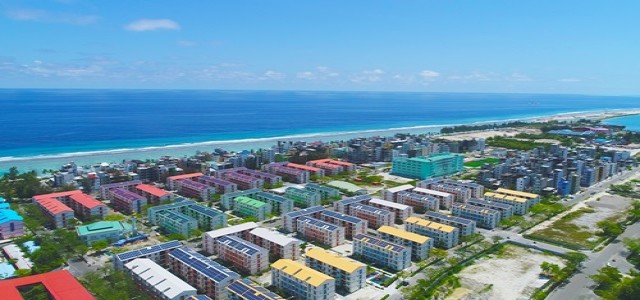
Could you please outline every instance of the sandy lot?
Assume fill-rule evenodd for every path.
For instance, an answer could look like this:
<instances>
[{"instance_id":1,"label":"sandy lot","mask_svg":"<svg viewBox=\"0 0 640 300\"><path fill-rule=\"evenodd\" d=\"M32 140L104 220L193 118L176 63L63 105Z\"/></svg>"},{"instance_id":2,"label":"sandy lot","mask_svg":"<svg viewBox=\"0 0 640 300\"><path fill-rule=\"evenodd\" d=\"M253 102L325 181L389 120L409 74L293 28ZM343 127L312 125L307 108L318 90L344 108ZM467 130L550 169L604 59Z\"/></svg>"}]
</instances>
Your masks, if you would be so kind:
<instances>
[{"instance_id":1,"label":"sandy lot","mask_svg":"<svg viewBox=\"0 0 640 300\"><path fill-rule=\"evenodd\" d=\"M499 300L528 299L534 291L545 283L548 279L540 277L540 264L544 261L564 266L564 262L560 257L548 255L512 245L506 245L504 254L493 255L482 259L458 274L462 286L454 291L447 299L451 300L458 299L484 299Z\"/></svg>"}]
</instances>

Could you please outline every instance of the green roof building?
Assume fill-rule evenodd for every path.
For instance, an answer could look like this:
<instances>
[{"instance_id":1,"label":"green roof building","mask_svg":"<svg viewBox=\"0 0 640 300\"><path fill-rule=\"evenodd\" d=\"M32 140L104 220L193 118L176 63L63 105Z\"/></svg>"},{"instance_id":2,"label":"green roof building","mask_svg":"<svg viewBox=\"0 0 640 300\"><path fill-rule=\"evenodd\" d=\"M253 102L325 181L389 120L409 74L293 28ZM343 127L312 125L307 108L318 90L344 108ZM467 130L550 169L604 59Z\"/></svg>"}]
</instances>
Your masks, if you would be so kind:
<instances>
[{"instance_id":1,"label":"green roof building","mask_svg":"<svg viewBox=\"0 0 640 300\"><path fill-rule=\"evenodd\" d=\"M288 187L285 191L285 196L290 199L294 201L295 206L305 208L320 205L321 201L321 194L317 192L309 190L295 188L293 187Z\"/></svg>"},{"instance_id":2,"label":"green roof building","mask_svg":"<svg viewBox=\"0 0 640 300\"><path fill-rule=\"evenodd\" d=\"M100 221L88 225L78 226L76 228L77 236L86 244L90 246L94 243L101 240L105 240L109 242L114 242L123 238L133 231L133 226L125 222L113 221Z\"/></svg>"},{"instance_id":3,"label":"green roof building","mask_svg":"<svg viewBox=\"0 0 640 300\"><path fill-rule=\"evenodd\" d=\"M158 221L164 233L169 234L180 234L185 237L189 237L194 229L198 229L198 224L197 220L189 216L183 214L179 212L171 210L163 210L157 214Z\"/></svg>"},{"instance_id":4,"label":"green roof building","mask_svg":"<svg viewBox=\"0 0 640 300\"><path fill-rule=\"evenodd\" d=\"M397 157L393 159L393 162L391 174L409 178L424 179L435 177L450 175L463 171L464 167L463 162L463 156L459 154L443 153L439 153L425 157L423 156L411 158L403 157Z\"/></svg>"},{"instance_id":5,"label":"green roof building","mask_svg":"<svg viewBox=\"0 0 640 300\"><path fill-rule=\"evenodd\" d=\"M255 217L259 221L266 219L267 215L270 214L271 210L270 204L251 198L243 196L233 198L234 206L234 212L242 216L249 217Z\"/></svg>"}]
</instances>

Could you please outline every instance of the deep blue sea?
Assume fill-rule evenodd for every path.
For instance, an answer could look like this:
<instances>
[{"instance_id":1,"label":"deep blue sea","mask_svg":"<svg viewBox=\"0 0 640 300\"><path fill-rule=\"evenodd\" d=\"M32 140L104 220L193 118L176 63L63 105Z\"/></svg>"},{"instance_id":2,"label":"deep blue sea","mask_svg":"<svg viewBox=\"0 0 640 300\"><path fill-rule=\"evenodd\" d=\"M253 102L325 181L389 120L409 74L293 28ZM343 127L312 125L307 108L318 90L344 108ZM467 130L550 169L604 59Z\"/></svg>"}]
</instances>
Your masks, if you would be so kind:
<instances>
[{"instance_id":1,"label":"deep blue sea","mask_svg":"<svg viewBox=\"0 0 640 300\"><path fill-rule=\"evenodd\" d=\"M184 90L86 90L0 89L0 120L2 124L0 139L0 172L13 165L26 169L51 168L72 160L82 163L119 160L126 158L155 158L162 154L179 155L191 154L198 150L210 150L217 147L246 148L271 145L277 137L303 140L343 138L365 133L356 133L367 130L410 132L435 130L441 125L522 118L572 112L614 109L640 108L640 97L617 97L566 95L517 94L402 93L378 92L240 91Z\"/></svg>"}]
</instances>

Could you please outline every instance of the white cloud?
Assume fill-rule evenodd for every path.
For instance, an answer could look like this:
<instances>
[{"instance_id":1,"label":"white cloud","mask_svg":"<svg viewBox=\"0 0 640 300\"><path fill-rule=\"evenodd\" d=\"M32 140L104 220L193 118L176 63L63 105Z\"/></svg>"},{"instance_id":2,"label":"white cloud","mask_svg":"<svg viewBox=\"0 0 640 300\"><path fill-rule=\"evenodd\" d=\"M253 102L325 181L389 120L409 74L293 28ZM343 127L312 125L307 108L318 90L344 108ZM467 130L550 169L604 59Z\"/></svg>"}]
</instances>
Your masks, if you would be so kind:
<instances>
[{"instance_id":1,"label":"white cloud","mask_svg":"<svg viewBox=\"0 0 640 300\"><path fill-rule=\"evenodd\" d=\"M560 82L580 82L583 80L579 78L563 78L558 80Z\"/></svg>"},{"instance_id":2,"label":"white cloud","mask_svg":"<svg viewBox=\"0 0 640 300\"><path fill-rule=\"evenodd\" d=\"M440 77L440 73L432 70L424 70L419 73L419 74L421 77L427 80L432 80L436 78Z\"/></svg>"},{"instance_id":3,"label":"white cloud","mask_svg":"<svg viewBox=\"0 0 640 300\"><path fill-rule=\"evenodd\" d=\"M169 30L180 30L180 25L176 22L172 20L168 19L141 19L130 23L125 26L124 28L129 31L143 32L144 31Z\"/></svg>"},{"instance_id":4,"label":"white cloud","mask_svg":"<svg viewBox=\"0 0 640 300\"><path fill-rule=\"evenodd\" d=\"M459 75L452 75L447 78L453 80L470 81L489 81L494 80L496 74L492 73L472 72L474 73L469 74Z\"/></svg>"},{"instance_id":5,"label":"white cloud","mask_svg":"<svg viewBox=\"0 0 640 300\"><path fill-rule=\"evenodd\" d=\"M367 82L377 82L382 80L385 73L384 70L380 69L374 69L372 70L365 70L358 74L351 77L351 81L354 82L358 83Z\"/></svg>"},{"instance_id":6,"label":"white cloud","mask_svg":"<svg viewBox=\"0 0 640 300\"><path fill-rule=\"evenodd\" d=\"M339 73L336 72L327 67L322 66L318 66L312 71L307 71L299 72L296 74L296 78L306 80L325 80L330 78L339 76Z\"/></svg>"},{"instance_id":7,"label":"white cloud","mask_svg":"<svg viewBox=\"0 0 640 300\"><path fill-rule=\"evenodd\" d=\"M176 43L180 46L185 47L192 47L197 45L198 44L193 41L187 40L180 40Z\"/></svg>"},{"instance_id":8,"label":"white cloud","mask_svg":"<svg viewBox=\"0 0 640 300\"><path fill-rule=\"evenodd\" d=\"M269 70L265 72L259 79L264 80L280 80L286 78L286 75L280 72L275 71L271 70Z\"/></svg>"},{"instance_id":9,"label":"white cloud","mask_svg":"<svg viewBox=\"0 0 640 300\"><path fill-rule=\"evenodd\" d=\"M532 78L531 78L527 75L519 73L513 73L505 79L509 80L507 81L532 81Z\"/></svg>"},{"instance_id":10,"label":"white cloud","mask_svg":"<svg viewBox=\"0 0 640 300\"><path fill-rule=\"evenodd\" d=\"M6 14L8 18L18 21L28 21L52 23L62 23L74 25L85 25L94 23L100 19L98 16L92 15L82 15L67 13L59 13L42 10L28 9L16 9L7 11Z\"/></svg>"}]
</instances>

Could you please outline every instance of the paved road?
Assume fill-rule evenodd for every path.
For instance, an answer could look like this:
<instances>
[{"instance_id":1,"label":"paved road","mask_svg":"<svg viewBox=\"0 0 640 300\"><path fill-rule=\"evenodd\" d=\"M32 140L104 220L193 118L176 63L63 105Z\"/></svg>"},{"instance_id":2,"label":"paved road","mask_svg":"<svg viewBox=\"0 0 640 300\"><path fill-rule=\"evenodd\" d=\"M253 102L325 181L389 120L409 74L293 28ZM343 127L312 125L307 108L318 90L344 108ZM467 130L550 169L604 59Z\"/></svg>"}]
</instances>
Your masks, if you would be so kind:
<instances>
[{"instance_id":1,"label":"paved road","mask_svg":"<svg viewBox=\"0 0 640 300\"><path fill-rule=\"evenodd\" d=\"M575 195L573 199L564 202L565 205L570 206L586 200L593 195L598 193L607 191L611 185L620 183L627 180L636 175L638 175L638 169L634 168L633 170L629 171L626 170L619 174L607 179L600 182L590 187L585 191Z\"/></svg>"},{"instance_id":2,"label":"paved road","mask_svg":"<svg viewBox=\"0 0 640 300\"><path fill-rule=\"evenodd\" d=\"M626 261L624 253L625 249L621 240L625 237L630 237L635 238L640 237L640 223L635 223L627 228L623 234L619 236L617 240L610 244L601 251L596 253L591 253L581 272L573 276L567 284L555 290L547 299L551 300L578 299L600 299L593 292L593 286L594 282L588 276L594 274L608 263L615 267L619 268L621 272L628 272L632 266Z\"/></svg>"},{"instance_id":3,"label":"paved road","mask_svg":"<svg viewBox=\"0 0 640 300\"><path fill-rule=\"evenodd\" d=\"M565 248L542 242L529 240L523 237L521 234L510 231L500 230L496 229L492 230L481 229L477 229L478 232L482 234L487 238L491 238L494 236L500 236L505 241L510 241L523 246L532 248L536 248L540 250L544 250L559 254L563 254L574 251Z\"/></svg>"}]
</instances>

